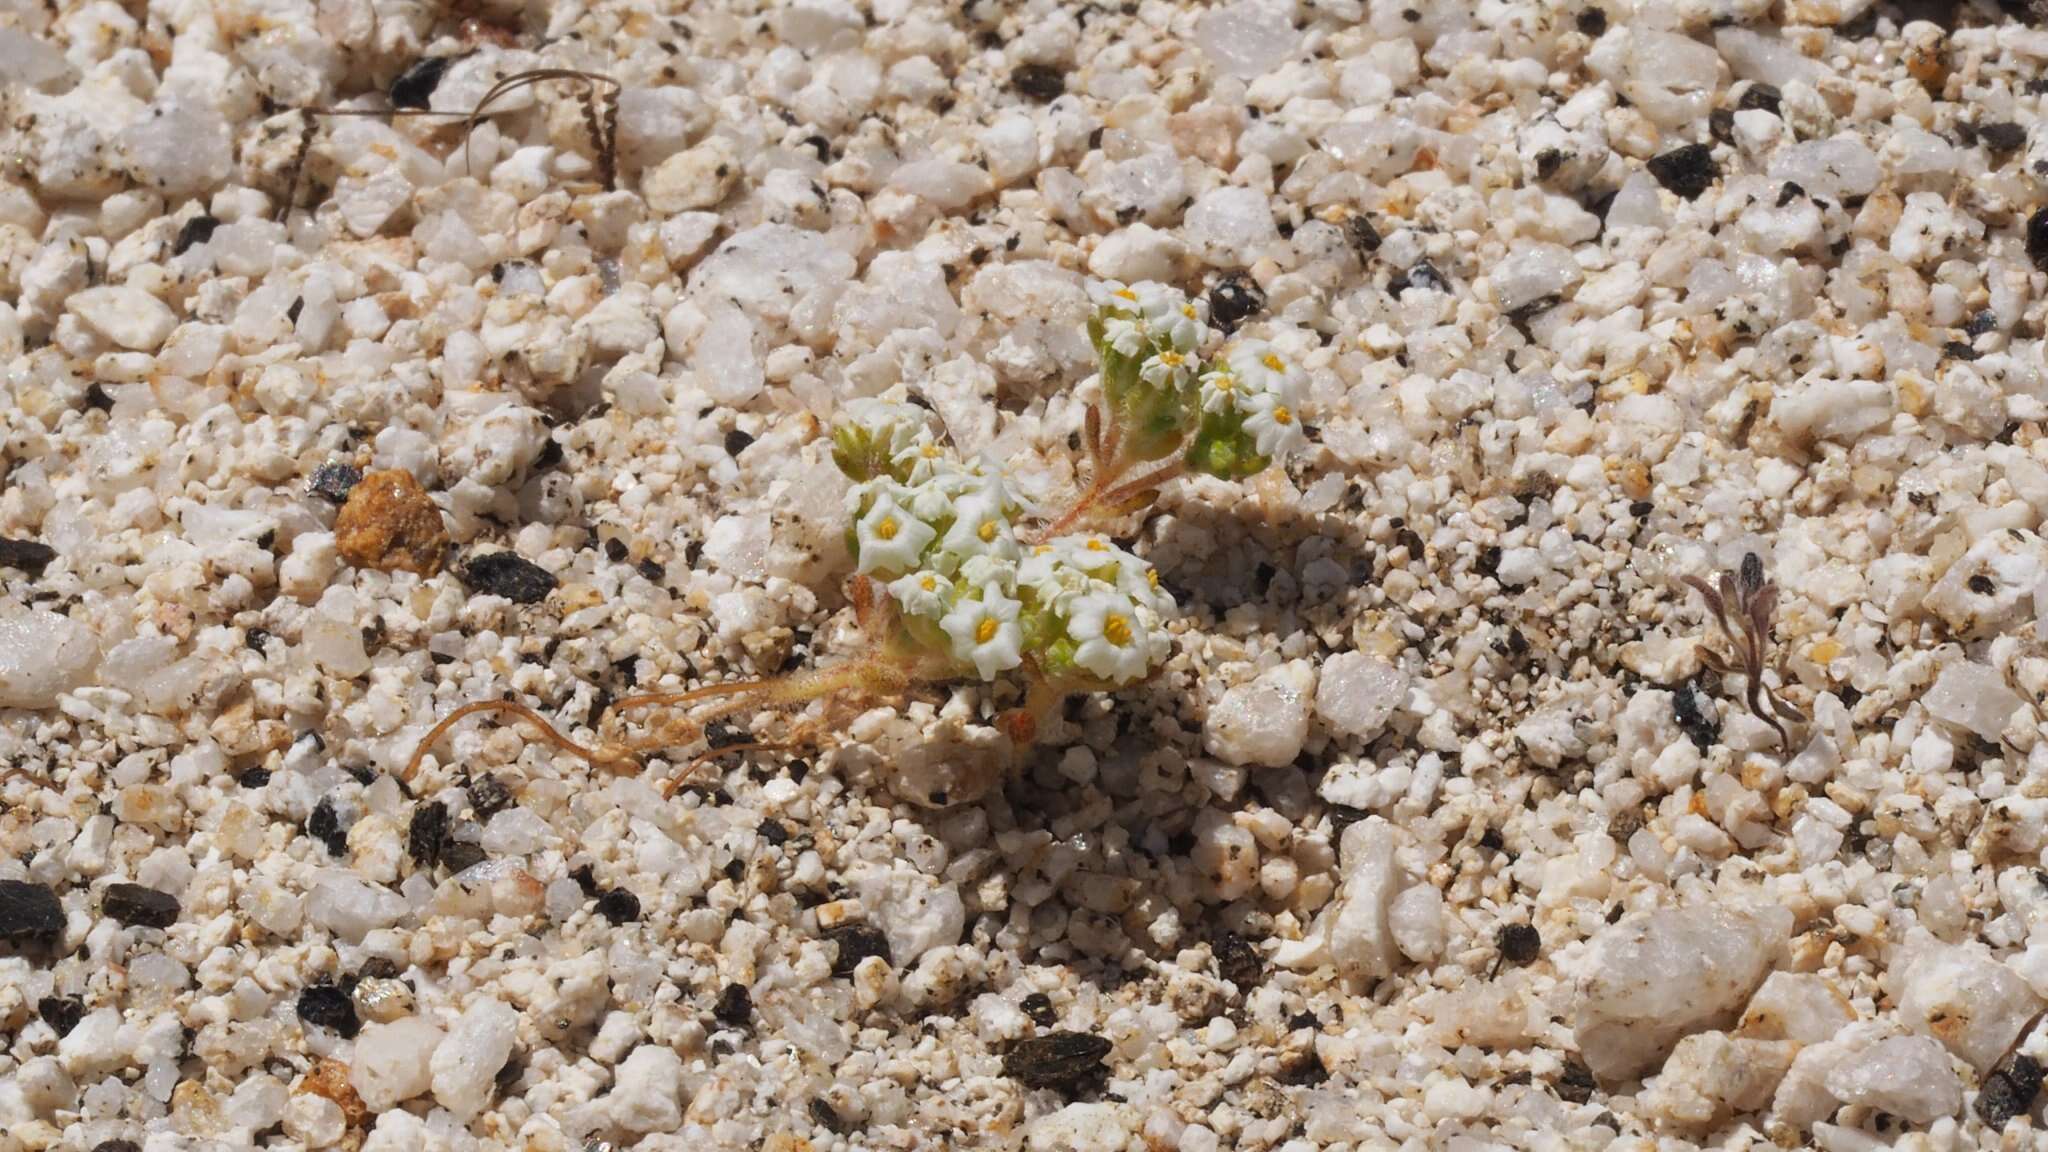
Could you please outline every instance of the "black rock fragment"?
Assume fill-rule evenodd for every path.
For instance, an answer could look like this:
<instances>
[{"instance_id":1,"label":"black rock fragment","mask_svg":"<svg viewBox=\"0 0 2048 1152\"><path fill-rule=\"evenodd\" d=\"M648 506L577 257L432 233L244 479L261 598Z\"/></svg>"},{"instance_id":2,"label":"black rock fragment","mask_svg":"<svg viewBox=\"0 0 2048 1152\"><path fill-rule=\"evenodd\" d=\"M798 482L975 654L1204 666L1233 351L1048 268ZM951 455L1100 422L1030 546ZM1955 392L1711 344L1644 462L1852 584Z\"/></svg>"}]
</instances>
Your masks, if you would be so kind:
<instances>
[{"instance_id":1,"label":"black rock fragment","mask_svg":"<svg viewBox=\"0 0 2048 1152\"><path fill-rule=\"evenodd\" d=\"M1208 295L1210 318L1225 335L1233 333L1241 323L1263 311L1266 305L1266 294L1250 277L1242 273L1233 273L1213 286Z\"/></svg>"},{"instance_id":2,"label":"black rock fragment","mask_svg":"<svg viewBox=\"0 0 2048 1152\"><path fill-rule=\"evenodd\" d=\"M618 925L635 921L640 917L641 905L636 895L627 890L615 888L604 891L596 900L596 911L611 924Z\"/></svg>"},{"instance_id":3,"label":"black rock fragment","mask_svg":"<svg viewBox=\"0 0 2048 1152\"><path fill-rule=\"evenodd\" d=\"M743 985L733 983L725 986L713 1007L714 1018L727 1027L743 1027L751 1020L753 1006L749 990Z\"/></svg>"},{"instance_id":4,"label":"black rock fragment","mask_svg":"<svg viewBox=\"0 0 2048 1152\"><path fill-rule=\"evenodd\" d=\"M418 60L408 67L393 81L388 94L394 107L404 109L424 109L429 107L430 98L452 61L450 57L429 57Z\"/></svg>"},{"instance_id":5,"label":"black rock fragment","mask_svg":"<svg viewBox=\"0 0 2048 1152\"><path fill-rule=\"evenodd\" d=\"M1721 724L1716 706L1697 680L1688 680L1677 687L1673 694L1674 717L1681 729L1703 753L1719 743Z\"/></svg>"},{"instance_id":6,"label":"black rock fragment","mask_svg":"<svg viewBox=\"0 0 2048 1152\"><path fill-rule=\"evenodd\" d=\"M2044 1067L2033 1058L2015 1053L1995 1067L1986 1079L1974 1104L1974 1110L1985 1125L1999 1131L2015 1117L2030 1111L2043 1085Z\"/></svg>"},{"instance_id":7,"label":"black rock fragment","mask_svg":"<svg viewBox=\"0 0 2048 1152\"><path fill-rule=\"evenodd\" d=\"M438 801L428 801L415 805L410 818L407 833L407 849L409 857L422 866L431 867L441 859L448 830L448 813L446 807Z\"/></svg>"},{"instance_id":8,"label":"black rock fragment","mask_svg":"<svg viewBox=\"0 0 2048 1152\"><path fill-rule=\"evenodd\" d=\"M193 246L208 243L221 222L210 215L202 214L191 218L182 226L173 246L173 256L181 255Z\"/></svg>"},{"instance_id":9,"label":"black rock fragment","mask_svg":"<svg viewBox=\"0 0 2048 1152\"><path fill-rule=\"evenodd\" d=\"M2032 214L2027 221L2025 236L2025 251L2030 260L2038 270L2048 271L2048 209L2041 209Z\"/></svg>"},{"instance_id":10,"label":"black rock fragment","mask_svg":"<svg viewBox=\"0 0 2048 1152\"><path fill-rule=\"evenodd\" d=\"M1263 959L1255 945L1249 940L1235 932L1227 932L1217 939L1213 947L1219 975L1237 986L1240 992L1248 992L1264 978Z\"/></svg>"},{"instance_id":11,"label":"black rock fragment","mask_svg":"<svg viewBox=\"0 0 2048 1152\"><path fill-rule=\"evenodd\" d=\"M556 577L539 566L510 551L497 551L472 556L463 567L461 575L464 584L474 592L502 596L517 603L534 604L545 600L557 585Z\"/></svg>"},{"instance_id":12,"label":"black rock fragment","mask_svg":"<svg viewBox=\"0 0 2048 1152\"><path fill-rule=\"evenodd\" d=\"M38 1001L37 1010L39 1017L61 1037L68 1034L82 1020L85 1010L83 1001L76 997L43 997Z\"/></svg>"},{"instance_id":13,"label":"black rock fragment","mask_svg":"<svg viewBox=\"0 0 2048 1152\"><path fill-rule=\"evenodd\" d=\"M14 568L34 577L40 577L49 564L56 559L57 553L49 545L36 541L0 538L0 568Z\"/></svg>"},{"instance_id":14,"label":"black rock fragment","mask_svg":"<svg viewBox=\"0 0 2048 1152\"><path fill-rule=\"evenodd\" d=\"M307 489L309 494L338 506L346 502L354 486L361 481L363 475L360 469L348 464L337 462L331 462L318 468L309 479Z\"/></svg>"},{"instance_id":15,"label":"black rock fragment","mask_svg":"<svg viewBox=\"0 0 2048 1152\"><path fill-rule=\"evenodd\" d=\"M1703 144L1691 144L1675 148L1651 158L1646 165L1651 174L1663 187L1688 200L1695 199L1712 185L1719 175L1719 169L1713 159L1711 146Z\"/></svg>"},{"instance_id":16,"label":"black rock fragment","mask_svg":"<svg viewBox=\"0 0 2048 1152\"><path fill-rule=\"evenodd\" d=\"M1064 71L1055 67L1035 63L1020 65L1012 71L1009 85L1023 96L1040 103L1048 103L1065 93L1066 78Z\"/></svg>"},{"instance_id":17,"label":"black rock fragment","mask_svg":"<svg viewBox=\"0 0 2048 1152\"><path fill-rule=\"evenodd\" d=\"M1102 1061L1112 1049L1111 1041L1098 1036L1062 1031L1017 1042L1003 1058L1003 1073L1033 1089L1056 1089L1070 1093L1083 1090L1106 1077L1108 1070Z\"/></svg>"},{"instance_id":18,"label":"black rock fragment","mask_svg":"<svg viewBox=\"0 0 2048 1152\"><path fill-rule=\"evenodd\" d=\"M1524 965L1536 959L1540 951L1541 939L1538 930L1528 924L1510 923L1501 926L1497 931L1496 944L1503 961L1516 966Z\"/></svg>"},{"instance_id":19,"label":"black rock fragment","mask_svg":"<svg viewBox=\"0 0 2048 1152\"><path fill-rule=\"evenodd\" d=\"M355 1038L360 1028L360 1022L351 996L344 990L331 984L316 984L303 989L296 1003L296 1013L303 1023L330 1029L345 1038Z\"/></svg>"},{"instance_id":20,"label":"black rock fragment","mask_svg":"<svg viewBox=\"0 0 2048 1152\"><path fill-rule=\"evenodd\" d=\"M887 939L877 928L865 923L853 923L836 927L824 933L824 938L838 944L838 953L832 965L832 973L837 976L850 975L861 961L871 956L877 956L894 965Z\"/></svg>"},{"instance_id":21,"label":"black rock fragment","mask_svg":"<svg viewBox=\"0 0 2048 1152\"><path fill-rule=\"evenodd\" d=\"M162 929L175 924L182 909L176 897L141 885L129 883L113 883L103 891L101 904L104 914L124 924L132 926Z\"/></svg>"}]
</instances>

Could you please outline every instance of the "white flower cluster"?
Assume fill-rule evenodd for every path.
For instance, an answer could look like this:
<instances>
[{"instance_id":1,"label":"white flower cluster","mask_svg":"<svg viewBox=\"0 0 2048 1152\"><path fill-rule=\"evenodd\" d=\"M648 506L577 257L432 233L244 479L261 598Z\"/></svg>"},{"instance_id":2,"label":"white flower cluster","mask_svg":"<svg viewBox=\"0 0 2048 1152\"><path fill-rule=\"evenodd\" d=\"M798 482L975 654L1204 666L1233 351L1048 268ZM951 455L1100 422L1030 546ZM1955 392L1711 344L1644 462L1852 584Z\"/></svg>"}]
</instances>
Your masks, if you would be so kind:
<instances>
[{"instance_id":1,"label":"white flower cluster","mask_svg":"<svg viewBox=\"0 0 2048 1152\"><path fill-rule=\"evenodd\" d=\"M1050 676L1119 685L1140 678L1164 659L1170 647L1164 624L1175 608L1145 561L1099 537L1064 538L1024 551L1017 539L1014 522L1021 511L997 466L959 463L937 440L927 414L912 406L868 401L850 408L838 437L864 446L879 468L848 495L856 570L884 585L910 635L928 647L944 648L953 662L987 680L1021 666L1029 654Z\"/></svg>"},{"instance_id":2,"label":"white flower cluster","mask_svg":"<svg viewBox=\"0 0 2048 1152\"><path fill-rule=\"evenodd\" d=\"M1089 293L1102 318L1104 343L1120 355L1145 362L1139 374L1149 385L1178 388L1192 376L1202 347L1210 339L1206 301L1190 298L1172 287L1148 281L1128 286L1116 280L1092 282Z\"/></svg>"},{"instance_id":3,"label":"white flower cluster","mask_svg":"<svg viewBox=\"0 0 2048 1152\"><path fill-rule=\"evenodd\" d=\"M1247 340L1235 343L1200 376L1200 406L1205 413L1238 415L1261 456L1277 459L1300 447L1307 440L1300 426L1306 387L1300 370L1283 359L1272 346L1263 341Z\"/></svg>"}]
</instances>

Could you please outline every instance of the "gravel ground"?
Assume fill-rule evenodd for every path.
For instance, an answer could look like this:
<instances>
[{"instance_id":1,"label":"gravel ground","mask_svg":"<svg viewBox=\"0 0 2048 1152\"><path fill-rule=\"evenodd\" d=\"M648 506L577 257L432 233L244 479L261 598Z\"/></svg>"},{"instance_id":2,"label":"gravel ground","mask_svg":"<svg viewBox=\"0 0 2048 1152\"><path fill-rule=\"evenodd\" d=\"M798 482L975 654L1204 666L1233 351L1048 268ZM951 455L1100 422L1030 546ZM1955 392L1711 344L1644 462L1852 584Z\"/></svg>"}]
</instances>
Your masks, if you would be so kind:
<instances>
[{"instance_id":1,"label":"gravel ground","mask_svg":"<svg viewBox=\"0 0 2048 1152\"><path fill-rule=\"evenodd\" d=\"M2047 34L2032 6L1809 0L1243 0L1222 4L796 0L786 5L374 0L0 0L0 1149L1059 1149L2041 1148L2048 1037L2048 438ZM1015 685L942 684L813 704L798 749L727 753L674 789L702 741L613 772L500 715L463 720L407 770L429 728L467 702L518 700L587 744L661 722L606 714L622 698L857 659L846 498L827 429L855 397L915 398L963 456L998 459L1027 505L1072 498L1089 399L1091 290L1110 280L1169 282L1302 365L1309 443L1251 480L1180 479L1119 533L1179 603L1168 658L1132 688L1071 698L1020 748L995 725ZM788 721L742 709L708 740L772 739Z\"/></svg>"}]
</instances>

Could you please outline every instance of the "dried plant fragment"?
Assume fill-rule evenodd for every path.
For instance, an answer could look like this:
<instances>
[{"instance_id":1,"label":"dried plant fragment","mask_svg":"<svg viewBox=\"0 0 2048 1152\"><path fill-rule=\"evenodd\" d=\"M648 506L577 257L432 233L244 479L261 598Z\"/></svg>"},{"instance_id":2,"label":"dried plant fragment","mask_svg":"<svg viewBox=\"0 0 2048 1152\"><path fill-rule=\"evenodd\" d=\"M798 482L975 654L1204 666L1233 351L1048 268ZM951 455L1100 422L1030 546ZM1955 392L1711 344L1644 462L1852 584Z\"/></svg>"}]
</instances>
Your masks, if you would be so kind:
<instances>
[{"instance_id":1,"label":"dried plant fragment","mask_svg":"<svg viewBox=\"0 0 2048 1152\"><path fill-rule=\"evenodd\" d=\"M1722 674L1741 673L1745 678L1745 701L1751 713L1774 728L1782 745L1789 746L1789 736L1781 721L1804 722L1805 714L1776 695L1762 680L1772 635L1774 613L1779 590L1775 583L1765 578L1761 558L1754 552L1745 554L1739 573L1724 571L1719 574L1717 585L1690 575L1684 581L1701 594L1732 654L1705 647L1699 650L1704 664Z\"/></svg>"}]
</instances>

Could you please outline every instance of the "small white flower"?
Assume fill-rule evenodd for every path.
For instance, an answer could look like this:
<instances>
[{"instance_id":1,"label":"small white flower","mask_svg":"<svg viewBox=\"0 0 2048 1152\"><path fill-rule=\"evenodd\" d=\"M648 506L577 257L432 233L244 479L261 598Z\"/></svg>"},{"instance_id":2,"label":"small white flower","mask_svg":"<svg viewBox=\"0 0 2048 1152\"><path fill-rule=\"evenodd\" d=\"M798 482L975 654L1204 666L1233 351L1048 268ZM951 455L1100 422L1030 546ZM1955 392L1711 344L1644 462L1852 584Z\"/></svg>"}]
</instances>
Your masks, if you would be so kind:
<instances>
[{"instance_id":1,"label":"small white flower","mask_svg":"<svg viewBox=\"0 0 2048 1152\"><path fill-rule=\"evenodd\" d=\"M952 602L953 584L943 576L928 570L912 572L889 583L886 588L897 601L906 615L936 620L945 613Z\"/></svg>"},{"instance_id":2,"label":"small white flower","mask_svg":"<svg viewBox=\"0 0 2048 1152\"><path fill-rule=\"evenodd\" d=\"M928 438L919 438L892 454L891 463L906 475L907 484L918 485L925 483L938 471L950 463L945 448L936 441Z\"/></svg>"},{"instance_id":3,"label":"small white flower","mask_svg":"<svg viewBox=\"0 0 2048 1152\"><path fill-rule=\"evenodd\" d=\"M1058 611L1074 598L1088 592L1093 584L1084 572L1067 563L1066 549L1055 545L1044 544L1033 547L1016 567L1016 582L1019 589L1028 590L1035 604Z\"/></svg>"},{"instance_id":4,"label":"small white flower","mask_svg":"<svg viewBox=\"0 0 2048 1152\"><path fill-rule=\"evenodd\" d=\"M870 398L852 400L843 408L844 422L864 432L892 458L915 443L932 438L932 415L926 410L913 405Z\"/></svg>"},{"instance_id":5,"label":"small white flower","mask_svg":"<svg viewBox=\"0 0 2048 1152\"><path fill-rule=\"evenodd\" d=\"M1170 349L1156 353L1144 361L1140 371L1140 378L1146 383L1163 389L1177 389L1183 385L1192 373L1193 361L1191 357Z\"/></svg>"},{"instance_id":6,"label":"small white flower","mask_svg":"<svg viewBox=\"0 0 2048 1152\"><path fill-rule=\"evenodd\" d=\"M1235 407L1239 401L1241 384L1235 372L1226 360L1200 376L1200 402L1202 410L1209 413L1220 413Z\"/></svg>"},{"instance_id":7,"label":"small white flower","mask_svg":"<svg viewBox=\"0 0 2048 1152\"><path fill-rule=\"evenodd\" d=\"M859 573L899 573L914 568L925 547L937 536L936 531L902 508L892 496L882 494L856 525L856 536Z\"/></svg>"},{"instance_id":8,"label":"small white flower","mask_svg":"<svg viewBox=\"0 0 2048 1152\"><path fill-rule=\"evenodd\" d=\"M1113 315L1106 318L1103 323L1105 343L1117 353L1126 357L1137 357L1149 346L1149 338L1141 320Z\"/></svg>"},{"instance_id":9,"label":"small white flower","mask_svg":"<svg viewBox=\"0 0 2048 1152\"><path fill-rule=\"evenodd\" d=\"M1135 312L1140 304L1138 294L1122 282L1115 280L1092 281L1088 287L1088 294L1092 304L1100 309L1118 312Z\"/></svg>"},{"instance_id":10,"label":"small white flower","mask_svg":"<svg viewBox=\"0 0 2048 1152\"><path fill-rule=\"evenodd\" d=\"M1119 565L1117 585L1118 590L1129 596L1139 604L1162 616L1172 613L1177 609L1173 598L1161 585L1156 569L1135 556L1130 556L1128 561Z\"/></svg>"},{"instance_id":11,"label":"small white flower","mask_svg":"<svg viewBox=\"0 0 2048 1152\"><path fill-rule=\"evenodd\" d=\"M1265 393L1253 400L1251 413L1245 418L1244 429L1253 437L1256 448L1261 456L1277 459L1299 448L1306 440L1297 414L1278 393Z\"/></svg>"},{"instance_id":12,"label":"small white flower","mask_svg":"<svg viewBox=\"0 0 2048 1152\"><path fill-rule=\"evenodd\" d=\"M928 523L939 522L953 515L956 502L945 473L939 473L908 489L910 511L919 519Z\"/></svg>"},{"instance_id":13,"label":"small white flower","mask_svg":"<svg viewBox=\"0 0 2048 1152\"><path fill-rule=\"evenodd\" d=\"M1007 595L1013 594L1017 586L1017 564L1011 559L988 554L968 557L959 567L958 580L962 587L975 589L985 594L991 590Z\"/></svg>"},{"instance_id":14,"label":"small white flower","mask_svg":"<svg viewBox=\"0 0 2048 1152\"><path fill-rule=\"evenodd\" d=\"M984 680L1020 665L1022 634L1017 621L1021 605L1016 601L984 590L979 600L961 599L941 622L941 628L952 638L954 659L972 663Z\"/></svg>"},{"instance_id":15,"label":"small white flower","mask_svg":"<svg viewBox=\"0 0 2048 1152\"><path fill-rule=\"evenodd\" d=\"M1193 353L1205 340L1208 335L1206 302L1191 299L1177 290L1151 281L1135 286L1139 301L1140 310L1149 335L1163 347L1183 353Z\"/></svg>"},{"instance_id":16,"label":"small white flower","mask_svg":"<svg viewBox=\"0 0 2048 1152\"><path fill-rule=\"evenodd\" d=\"M1231 371L1237 377L1238 407L1240 411L1251 412L1256 397L1264 395L1275 396L1292 408L1299 409L1305 389L1299 370L1280 356L1272 346L1262 341L1248 340L1235 345L1226 356Z\"/></svg>"},{"instance_id":17,"label":"small white flower","mask_svg":"<svg viewBox=\"0 0 2048 1152\"><path fill-rule=\"evenodd\" d=\"M1074 601L1067 623L1067 634L1078 643L1074 657L1076 664L1111 684L1121 684L1144 676L1151 661L1153 645L1132 601L1121 593L1105 592L1083 596Z\"/></svg>"},{"instance_id":18,"label":"small white flower","mask_svg":"<svg viewBox=\"0 0 2048 1152\"><path fill-rule=\"evenodd\" d=\"M1117 545L1100 535L1061 538L1066 563L1085 572L1092 574L1118 564L1131 555Z\"/></svg>"}]
</instances>

